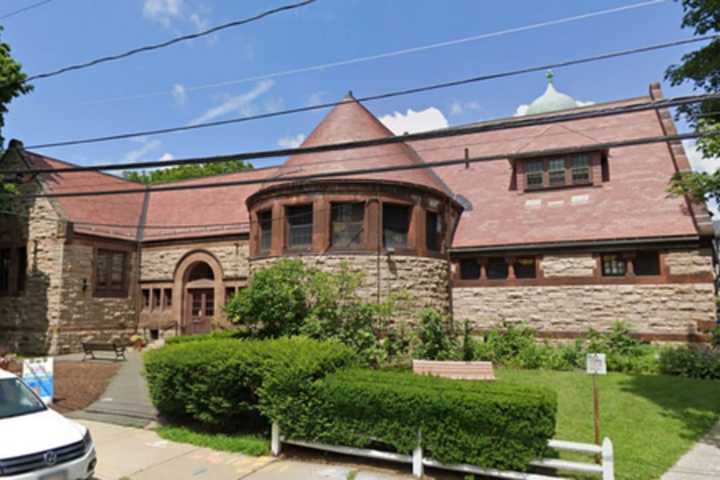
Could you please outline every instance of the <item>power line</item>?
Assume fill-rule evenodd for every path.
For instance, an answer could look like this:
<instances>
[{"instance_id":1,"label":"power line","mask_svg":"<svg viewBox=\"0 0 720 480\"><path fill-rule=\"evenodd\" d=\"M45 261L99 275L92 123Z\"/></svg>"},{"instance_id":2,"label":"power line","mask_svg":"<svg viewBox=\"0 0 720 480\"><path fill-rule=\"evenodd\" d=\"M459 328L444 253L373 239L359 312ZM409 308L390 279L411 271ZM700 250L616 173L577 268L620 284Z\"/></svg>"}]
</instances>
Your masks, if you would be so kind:
<instances>
[{"instance_id":1,"label":"power line","mask_svg":"<svg viewBox=\"0 0 720 480\"><path fill-rule=\"evenodd\" d=\"M8 13L0 16L0 20L4 20L12 17L27 11L34 9L51 2L52 0L45 0L29 5L25 7Z\"/></svg>"},{"instance_id":2,"label":"power line","mask_svg":"<svg viewBox=\"0 0 720 480\"><path fill-rule=\"evenodd\" d=\"M470 158L460 158L435 162L359 169L280 177L240 180L203 184L181 185L169 185L160 187L116 190L103 190L88 192L78 192L46 193L25 195L20 198L53 198L122 195L147 192L154 193L184 190L190 190L273 183L300 182L361 175L444 167L458 165L467 165L482 162L501 160L509 158L530 158L538 156L564 155L576 151L576 147L539 150L528 152L481 156ZM657 136L612 142L597 143L581 146L586 150L604 150L657 143L681 141L687 139L720 137L720 131L713 132L694 132L682 134Z\"/></svg>"},{"instance_id":3,"label":"power line","mask_svg":"<svg viewBox=\"0 0 720 480\"><path fill-rule=\"evenodd\" d=\"M256 15L239 20L219 25L197 33L180 36L160 43L148 45L132 49L122 53L103 57L86 62L65 67L53 71L32 75L27 78L26 82L43 79L60 75L68 72L87 68L104 63L118 60L129 57L133 55L163 48L185 41L194 39L212 34L222 30L243 25L257 21L269 16L279 13L300 8L315 2L317 0L305 0L298 3L286 5L268 10Z\"/></svg>"},{"instance_id":4,"label":"power line","mask_svg":"<svg viewBox=\"0 0 720 480\"><path fill-rule=\"evenodd\" d=\"M668 2L665 0L651 0L644 2L567 17L546 21L480 34L414 47L330 62L241 78L207 84L184 87L185 92L189 92L234 85L261 80L281 77L373 61L436 49L474 42L491 38L538 29L611 14L655 5ZM172 90L166 90L91 101L83 103L88 105L147 98L163 95L172 95Z\"/></svg>"},{"instance_id":5,"label":"power line","mask_svg":"<svg viewBox=\"0 0 720 480\"><path fill-rule=\"evenodd\" d=\"M593 56L524 68L479 76L407 89L399 90L358 98L357 101L367 102L459 86L490 80L553 69L561 68L619 57L642 53L720 38L720 35L708 35L700 37L680 40L631 49L601 54ZM144 136L165 134L246 122L275 117L330 108L356 100L341 100L341 101L301 107L255 115L190 125L132 132L96 137L39 144L27 146L31 149L58 147L105 142Z\"/></svg>"},{"instance_id":6,"label":"power line","mask_svg":"<svg viewBox=\"0 0 720 480\"><path fill-rule=\"evenodd\" d=\"M633 113L650 110L655 110L719 99L720 94L701 95L680 97L625 106L613 107L545 116L540 118L514 119L490 123L485 123L439 130L364 140L289 149L284 149L248 152L236 154L175 160L109 164L89 166L80 166L65 168L17 170L0 170L0 174L20 175L25 174L64 173L95 171L112 171L180 165L185 165L271 158L364 148L432 139L452 137L491 131L512 129L570 121ZM356 101L348 100L343 103Z\"/></svg>"}]
</instances>

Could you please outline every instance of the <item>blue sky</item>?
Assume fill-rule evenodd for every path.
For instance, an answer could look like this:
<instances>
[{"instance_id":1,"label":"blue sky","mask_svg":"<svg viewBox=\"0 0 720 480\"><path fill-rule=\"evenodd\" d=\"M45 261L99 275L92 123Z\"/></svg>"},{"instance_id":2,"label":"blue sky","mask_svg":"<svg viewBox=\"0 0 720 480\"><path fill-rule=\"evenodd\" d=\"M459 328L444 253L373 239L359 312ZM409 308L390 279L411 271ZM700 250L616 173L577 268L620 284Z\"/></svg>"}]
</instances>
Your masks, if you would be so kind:
<instances>
[{"instance_id":1,"label":"blue sky","mask_svg":"<svg viewBox=\"0 0 720 480\"><path fill-rule=\"evenodd\" d=\"M195 87L425 45L633 4L642 0L451 1L411 0L321 0L312 5L205 38L34 83L36 91L11 103L4 137L21 139L26 145L236 117L340 99L349 89L358 97L398 89L575 58L689 37L693 32L680 29L682 10L678 2L668 1L618 13L374 61L273 78L199 89ZM3 37L29 74L39 73L244 17L291 1L138 0L54 0L48 4L5 20ZM312 130L324 113L314 112L184 133L65 148L48 148L42 153L79 164L151 160L223 154L293 145ZM545 90L545 75L537 73L375 102L366 105L379 117L393 114L404 130L447 123L453 125L513 115L520 104L527 104ZM555 87L579 100L599 102L647 94L649 82L662 80L665 69L697 45L556 70ZM1 14L32 4L37 0L2 1ZM662 85L667 96L689 93L688 87L671 88L665 81ZM409 109L424 115L407 114Z\"/></svg>"}]
</instances>

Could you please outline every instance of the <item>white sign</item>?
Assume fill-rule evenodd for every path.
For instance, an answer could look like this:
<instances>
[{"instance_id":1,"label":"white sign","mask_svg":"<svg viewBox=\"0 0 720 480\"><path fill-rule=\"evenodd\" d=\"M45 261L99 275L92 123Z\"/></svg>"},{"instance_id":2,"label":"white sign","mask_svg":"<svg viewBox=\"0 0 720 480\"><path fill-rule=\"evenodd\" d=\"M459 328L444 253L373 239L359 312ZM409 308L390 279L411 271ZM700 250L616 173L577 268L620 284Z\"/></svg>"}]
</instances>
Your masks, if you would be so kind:
<instances>
[{"instance_id":1,"label":"white sign","mask_svg":"<svg viewBox=\"0 0 720 480\"><path fill-rule=\"evenodd\" d=\"M23 382L30 388L47 404L51 404L54 394L54 365L53 358L36 358L32 359L25 359L23 362Z\"/></svg>"},{"instance_id":2,"label":"white sign","mask_svg":"<svg viewBox=\"0 0 720 480\"><path fill-rule=\"evenodd\" d=\"M599 375L607 375L606 354L596 353L591 353L587 354L586 361L586 370L588 374Z\"/></svg>"}]
</instances>

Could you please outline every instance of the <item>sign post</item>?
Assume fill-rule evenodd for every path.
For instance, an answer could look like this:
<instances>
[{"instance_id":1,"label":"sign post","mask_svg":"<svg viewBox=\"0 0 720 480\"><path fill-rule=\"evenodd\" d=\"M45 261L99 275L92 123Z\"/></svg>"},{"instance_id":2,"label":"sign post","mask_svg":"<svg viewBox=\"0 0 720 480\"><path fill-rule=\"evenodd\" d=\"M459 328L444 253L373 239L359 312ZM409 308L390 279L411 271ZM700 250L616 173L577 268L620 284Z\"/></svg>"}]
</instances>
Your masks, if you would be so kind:
<instances>
[{"instance_id":1,"label":"sign post","mask_svg":"<svg viewBox=\"0 0 720 480\"><path fill-rule=\"evenodd\" d=\"M591 353L586 356L586 370L588 374L592 375L593 403L594 436L595 444L597 445L601 445L599 404L599 394L597 384L597 375L607 375L606 354Z\"/></svg>"},{"instance_id":2,"label":"sign post","mask_svg":"<svg viewBox=\"0 0 720 480\"><path fill-rule=\"evenodd\" d=\"M23 382L30 388L47 404L51 404L54 396L54 367L53 358L34 358L23 360Z\"/></svg>"}]
</instances>

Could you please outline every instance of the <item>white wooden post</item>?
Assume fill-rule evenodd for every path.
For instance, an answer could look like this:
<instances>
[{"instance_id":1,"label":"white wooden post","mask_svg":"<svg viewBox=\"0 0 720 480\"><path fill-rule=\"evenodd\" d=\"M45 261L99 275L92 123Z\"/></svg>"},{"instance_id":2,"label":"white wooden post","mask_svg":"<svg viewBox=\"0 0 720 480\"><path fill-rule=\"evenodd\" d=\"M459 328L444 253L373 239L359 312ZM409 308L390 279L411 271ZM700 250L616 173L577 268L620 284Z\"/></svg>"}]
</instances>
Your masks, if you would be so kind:
<instances>
[{"instance_id":1,"label":"white wooden post","mask_svg":"<svg viewBox=\"0 0 720 480\"><path fill-rule=\"evenodd\" d=\"M424 474L423 456L422 447L422 439L421 432L419 429L418 434L418 440L417 447L413 451L412 460L412 464L413 476L417 478L422 478Z\"/></svg>"},{"instance_id":2,"label":"white wooden post","mask_svg":"<svg viewBox=\"0 0 720 480\"><path fill-rule=\"evenodd\" d=\"M278 422L273 422L271 429L271 451L273 456L279 456L281 452L280 430Z\"/></svg>"},{"instance_id":3,"label":"white wooden post","mask_svg":"<svg viewBox=\"0 0 720 480\"><path fill-rule=\"evenodd\" d=\"M612 443L610 439L606 437L603 441L602 446L602 462L603 480L614 480L614 462L613 447Z\"/></svg>"}]
</instances>

